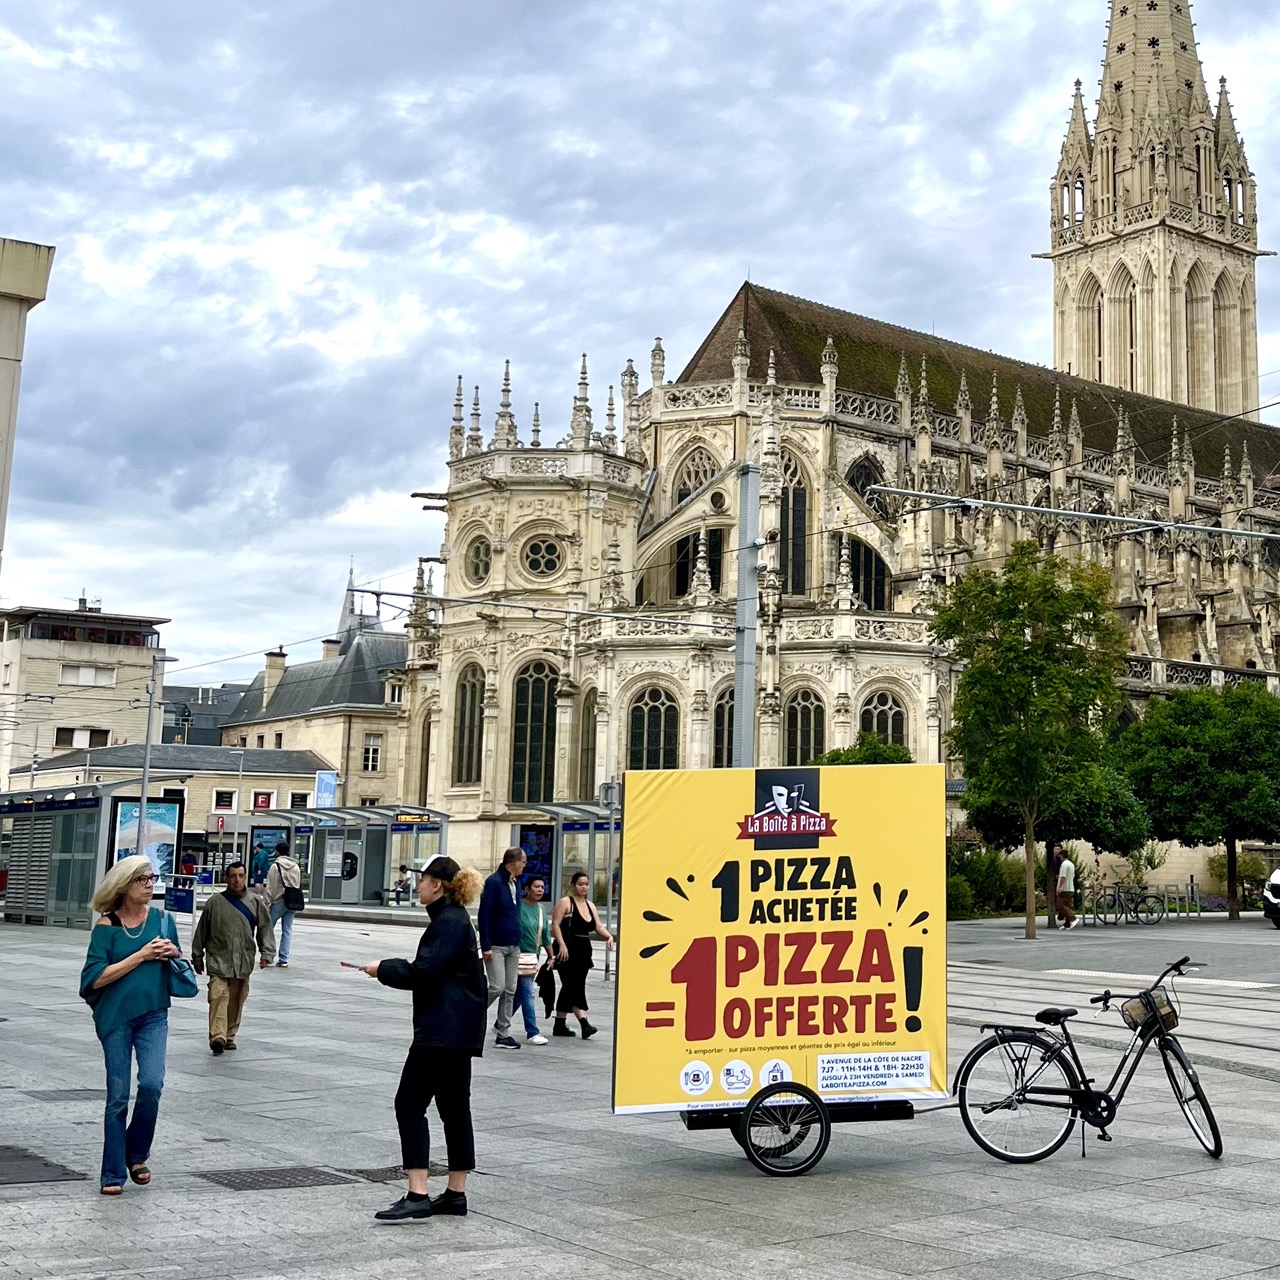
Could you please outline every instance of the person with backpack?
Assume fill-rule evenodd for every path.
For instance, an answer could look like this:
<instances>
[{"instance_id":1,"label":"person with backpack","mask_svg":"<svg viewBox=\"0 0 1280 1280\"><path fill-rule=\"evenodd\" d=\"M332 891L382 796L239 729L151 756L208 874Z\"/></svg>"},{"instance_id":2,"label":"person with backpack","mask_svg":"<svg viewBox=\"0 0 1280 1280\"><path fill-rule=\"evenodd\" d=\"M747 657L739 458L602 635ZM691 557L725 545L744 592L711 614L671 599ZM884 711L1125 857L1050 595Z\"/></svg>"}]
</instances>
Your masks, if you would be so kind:
<instances>
[{"instance_id":1,"label":"person with backpack","mask_svg":"<svg viewBox=\"0 0 1280 1280\"><path fill-rule=\"evenodd\" d=\"M201 975L208 960L209 1046L214 1056L237 1049L236 1039L254 965L255 946L260 956L258 967L266 969L275 958L274 933L268 908L260 896L248 890L246 865L238 860L226 866L226 890L209 898L203 908L193 936L191 960L195 972Z\"/></svg>"},{"instance_id":2,"label":"person with backpack","mask_svg":"<svg viewBox=\"0 0 1280 1280\"><path fill-rule=\"evenodd\" d=\"M288 843L282 840L275 847L275 858L266 876L265 896L269 906L273 937L276 924L280 923L280 934L277 967L289 967L294 916L305 908L306 902L301 887L301 872L299 864L291 858Z\"/></svg>"}]
</instances>

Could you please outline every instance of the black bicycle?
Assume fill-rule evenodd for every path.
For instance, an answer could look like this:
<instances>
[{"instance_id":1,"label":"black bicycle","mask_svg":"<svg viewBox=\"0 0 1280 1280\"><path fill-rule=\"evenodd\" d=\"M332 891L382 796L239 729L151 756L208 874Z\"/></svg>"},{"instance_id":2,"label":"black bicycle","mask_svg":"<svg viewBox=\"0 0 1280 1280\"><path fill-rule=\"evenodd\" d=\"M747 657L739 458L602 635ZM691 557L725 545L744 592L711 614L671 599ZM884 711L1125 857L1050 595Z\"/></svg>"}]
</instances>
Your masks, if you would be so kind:
<instances>
[{"instance_id":1,"label":"black bicycle","mask_svg":"<svg viewBox=\"0 0 1280 1280\"><path fill-rule=\"evenodd\" d=\"M1072 1008L1046 1008L1035 1015L1037 1022L1058 1032L1011 1025L985 1024L982 1029L993 1033L970 1052L958 1068L954 1086L963 1123L974 1141L988 1154L1010 1163L1029 1163L1045 1159L1064 1145L1078 1120L1098 1130L1101 1141L1111 1141L1108 1131L1144 1054L1153 1042L1157 1044L1176 1100L1197 1140L1214 1159L1222 1156L1223 1142L1213 1111L1184 1048L1172 1033L1179 1024L1178 1011L1170 992L1162 984L1167 976L1182 977L1191 961L1187 956L1171 965L1149 986L1132 997L1114 996L1109 990L1091 1000L1108 1011L1115 1001L1132 1036L1106 1089L1096 1089L1081 1060L1067 1023L1079 1012Z\"/></svg>"}]
</instances>

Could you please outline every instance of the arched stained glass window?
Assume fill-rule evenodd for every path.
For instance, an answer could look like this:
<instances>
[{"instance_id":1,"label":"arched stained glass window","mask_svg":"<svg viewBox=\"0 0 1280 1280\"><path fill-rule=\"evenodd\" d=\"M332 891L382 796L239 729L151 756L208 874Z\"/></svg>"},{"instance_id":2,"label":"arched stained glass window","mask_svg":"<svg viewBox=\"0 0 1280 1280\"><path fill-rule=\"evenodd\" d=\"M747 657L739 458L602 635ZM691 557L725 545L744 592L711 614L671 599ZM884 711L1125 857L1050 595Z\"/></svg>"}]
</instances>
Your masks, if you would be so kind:
<instances>
[{"instance_id":1,"label":"arched stained glass window","mask_svg":"<svg viewBox=\"0 0 1280 1280\"><path fill-rule=\"evenodd\" d=\"M890 590L890 575L887 565L877 553L860 540L852 539L850 545L850 562L853 593L861 602L863 608L875 612L885 612L889 610Z\"/></svg>"},{"instance_id":2,"label":"arched stained glass window","mask_svg":"<svg viewBox=\"0 0 1280 1280\"><path fill-rule=\"evenodd\" d=\"M825 707L819 696L809 689L800 689L788 699L785 709L786 739L786 763L790 768L806 765L825 752Z\"/></svg>"},{"instance_id":3,"label":"arched stained glass window","mask_svg":"<svg viewBox=\"0 0 1280 1280\"><path fill-rule=\"evenodd\" d=\"M867 492L873 487L884 485L884 473L878 462L869 455L865 455L851 466L846 476L846 482L850 488L862 498L869 508L887 521L890 517L887 499L884 494Z\"/></svg>"},{"instance_id":4,"label":"arched stained glass window","mask_svg":"<svg viewBox=\"0 0 1280 1280\"><path fill-rule=\"evenodd\" d=\"M514 688L513 737L511 791L511 803L550 803L553 798L556 724L555 699L558 682L558 670L545 660L539 659L526 664L517 675Z\"/></svg>"},{"instance_id":5,"label":"arched stained glass window","mask_svg":"<svg viewBox=\"0 0 1280 1280\"><path fill-rule=\"evenodd\" d=\"M473 662L465 668L459 678L457 688L452 779L455 786L479 785L481 779L483 742L483 702L485 679L483 667Z\"/></svg>"},{"instance_id":6,"label":"arched stained glass window","mask_svg":"<svg viewBox=\"0 0 1280 1280\"><path fill-rule=\"evenodd\" d=\"M732 687L723 691L716 699L713 714L713 747L712 768L730 768L733 762L734 712L735 691Z\"/></svg>"},{"instance_id":7,"label":"arched stained glass window","mask_svg":"<svg viewBox=\"0 0 1280 1280\"><path fill-rule=\"evenodd\" d=\"M716 459L707 449L699 447L693 451L681 466L675 485L675 502L679 504L710 482L719 471L720 467Z\"/></svg>"},{"instance_id":8,"label":"arched stained glass window","mask_svg":"<svg viewBox=\"0 0 1280 1280\"><path fill-rule=\"evenodd\" d=\"M628 767L633 770L674 769L679 767L678 759L679 713L674 697L664 688L652 687L641 692L632 702L629 713L629 740Z\"/></svg>"},{"instance_id":9,"label":"arched stained glass window","mask_svg":"<svg viewBox=\"0 0 1280 1280\"><path fill-rule=\"evenodd\" d=\"M578 795L581 800L590 801L595 799L596 750L598 706L598 691L592 688L583 697L580 721L579 766L579 776Z\"/></svg>"},{"instance_id":10,"label":"arched stained glass window","mask_svg":"<svg viewBox=\"0 0 1280 1280\"><path fill-rule=\"evenodd\" d=\"M889 691L881 691L871 695L864 701L861 713L861 731L876 734L884 743L906 746L907 729L906 714L901 702Z\"/></svg>"},{"instance_id":11,"label":"arched stained glass window","mask_svg":"<svg viewBox=\"0 0 1280 1280\"><path fill-rule=\"evenodd\" d=\"M807 561L808 495L803 472L794 456L787 451L782 457L782 489L780 559L783 594L797 596L807 592Z\"/></svg>"}]
</instances>

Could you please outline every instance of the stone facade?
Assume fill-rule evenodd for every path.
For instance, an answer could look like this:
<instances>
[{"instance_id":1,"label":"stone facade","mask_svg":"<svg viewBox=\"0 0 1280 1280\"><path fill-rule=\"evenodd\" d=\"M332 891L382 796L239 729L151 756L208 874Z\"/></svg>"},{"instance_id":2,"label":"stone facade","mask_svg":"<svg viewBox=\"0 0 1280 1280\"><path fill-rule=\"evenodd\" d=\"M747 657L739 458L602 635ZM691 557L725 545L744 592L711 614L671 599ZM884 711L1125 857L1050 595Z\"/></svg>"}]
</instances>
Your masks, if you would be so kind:
<instances>
[{"instance_id":1,"label":"stone facade","mask_svg":"<svg viewBox=\"0 0 1280 1280\"><path fill-rule=\"evenodd\" d=\"M1172 314L1136 304L1155 356L1118 373L1114 343L1083 378L1075 355L1052 371L746 283L674 382L660 339L651 352L647 391L629 360L600 420L592 409L585 356L567 423L547 433L535 404L527 435L517 427L508 365L492 429L485 429L477 387L468 414L460 378L449 435L449 486L439 499L447 512L441 592L419 580L408 627L403 799L449 811L451 851L490 866L523 824L550 821L529 805L587 800L628 769L725 767L731 760L740 465L760 467L759 550L748 559L757 623L756 763L797 766L868 731L905 744L918 762L947 761L943 740L959 673L928 636L931 594L974 566L997 566L1017 539L1107 566L1130 642L1126 689L1137 703L1158 689L1257 680L1278 692L1275 601L1280 594L1280 543L1247 538L1243 530L1280 533L1280 447L1271 430L1214 411L1255 395L1237 375L1227 398L1178 394ZM1228 220L1175 229L1188 179L1156 165L1157 189L1131 235L1121 201L1117 235L1073 219L1054 229L1060 292L1105 263L1108 283L1124 254L1149 256L1190 236L1203 269L1229 262L1236 293L1252 288L1256 199L1225 99L1214 122L1215 183L1228 159L1243 184L1237 217L1206 197L1204 217ZM1134 103L1164 121L1154 58L1142 56L1149 84L1106 105L1124 146L1145 146L1156 128L1133 124ZM1088 132L1078 94L1067 158L1084 164L1086 213L1093 219L1097 138ZM1110 59L1126 58L1129 11L1114 8ZM1252 313L1241 307L1231 351L1257 350ZM1173 304L1169 256L1156 255L1161 298ZM881 492L881 486L938 495L937 504ZM1018 505L1007 512L963 504L965 496ZM1149 522L1146 526L1091 523L1091 513ZM1204 95L1178 96L1180 120ZM1173 35L1194 39L1180 17Z\"/></svg>"},{"instance_id":2,"label":"stone facade","mask_svg":"<svg viewBox=\"0 0 1280 1280\"><path fill-rule=\"evenodd\" d=\"M1080 81L1050 198L1055 310L1055 368L1089 379L1226 414L1256 416L1259 399L1255 276L1258 242L1256 186L1233 115L1225 78L1221 80L1216 113L1210 106L1188 5L1127 3L1113 0L1100 96L1092 130L1087 122Z\"/></svg>"}]
</instances>

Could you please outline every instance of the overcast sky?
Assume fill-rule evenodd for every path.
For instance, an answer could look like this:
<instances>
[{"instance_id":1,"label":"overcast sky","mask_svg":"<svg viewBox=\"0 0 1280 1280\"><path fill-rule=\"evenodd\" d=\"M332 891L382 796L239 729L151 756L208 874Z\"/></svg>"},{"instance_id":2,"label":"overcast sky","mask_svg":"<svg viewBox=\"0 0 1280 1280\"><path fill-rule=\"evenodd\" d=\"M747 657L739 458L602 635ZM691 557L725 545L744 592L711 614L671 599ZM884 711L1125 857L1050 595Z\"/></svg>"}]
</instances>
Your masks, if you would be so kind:
<instances>
[{"instance_id":1,"label":"overcast sky","mask_svg":"<svg viewBox=\"0 0 1280 1280\"><path fill-rule=\"evenodd\" d=\"M442 526L407 493L442 487L455 376L480 386L487 432L508 357L523 435L537 399L549 439L566 427L580 353L588 352L596 414L629 355L647 378L649 348L659 333L678 372L747 275L761 284L1028 359L1050 361L1050 265L1030 258L1047 247L1048 193L1078 75L1096 93L1108 7L1103 0L787 0L619 0L567 3L418 0L205 0L0 0L0 235L58 246L49 299L30 316L2 593L6 603L64 604L85 588L107 608L167 616L172 682L251 675L261 660L222 661L282 643L300 661L335 624L350 559L360 582L407 590L417 555L437 553ZM1260 188L1264 243L1279 247L1280 119L1271 89L1280 15L1270 4L1199 0L1194 9L1208 83L1225 73ZM1263 372L1280 369L1280 267L1264 260L1258 279ZM1262 395L1280 395L1280 373L1269 376Z\"/></svg>"}]
</instances>

